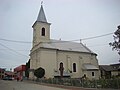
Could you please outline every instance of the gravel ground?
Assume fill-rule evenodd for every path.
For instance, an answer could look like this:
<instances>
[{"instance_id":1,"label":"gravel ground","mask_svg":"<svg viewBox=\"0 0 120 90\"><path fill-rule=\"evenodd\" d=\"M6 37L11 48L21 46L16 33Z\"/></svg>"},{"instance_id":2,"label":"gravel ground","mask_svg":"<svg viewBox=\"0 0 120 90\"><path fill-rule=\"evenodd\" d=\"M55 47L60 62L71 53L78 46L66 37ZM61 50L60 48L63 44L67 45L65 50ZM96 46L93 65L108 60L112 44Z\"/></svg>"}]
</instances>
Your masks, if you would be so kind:
<instances>
[{"instance_id":1,"label":"gravel ground","mask_svg":"<svg viewBox=\"0 0 120 90\"><path fill-rule=\"evenodd\" d=\"M55 87L66 89L71 90L120 90L118 89L107 89L95 88L84 88L80 87L68 86L61 85L51 84L41 84L36 82L30 81L26 81L24 82L34 83L46 86Z\"/></svg>"}]
</instances>

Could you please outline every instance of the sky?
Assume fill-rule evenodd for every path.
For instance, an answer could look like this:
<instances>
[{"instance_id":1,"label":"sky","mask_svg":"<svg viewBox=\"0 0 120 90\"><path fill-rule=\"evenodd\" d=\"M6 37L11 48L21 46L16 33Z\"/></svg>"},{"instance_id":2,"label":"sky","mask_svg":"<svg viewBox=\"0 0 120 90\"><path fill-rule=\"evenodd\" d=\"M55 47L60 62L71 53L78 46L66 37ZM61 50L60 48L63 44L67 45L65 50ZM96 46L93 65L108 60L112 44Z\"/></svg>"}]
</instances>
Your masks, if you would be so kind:
<instances>
[{"instance_id":1,"label":"sky","mask_svg":"<svg viewBox=\"0 0 120 90\"><path fill-rule=\"evenodd\" d=\"M117 30L117 26L120 25L120 0L43 0L43 6L47 20L51 24L50 35L51 39L55 39L59 40L59 39L68 41L81 39L103 35L115 32ZM12 69L22 64L25 64L29 59L29 54L32 47L32 45L33 31L32 26L36 20L40 9L41 4L41 0L0 0L0 53L0 68L5 68L9 69L12 68ZM108 43L113 42L113 34L111 34L106 36L92 39L82 40L82 43L88 47L90 49L97 54L97 57L99 64L110 64L119 63L119 56L116 51L112 51L112 47L110 47ZM24 41L29 43L13 42L8 40L19 41ZM9 41L2 40L5 39Z\"/></svg>"}]
</instances>

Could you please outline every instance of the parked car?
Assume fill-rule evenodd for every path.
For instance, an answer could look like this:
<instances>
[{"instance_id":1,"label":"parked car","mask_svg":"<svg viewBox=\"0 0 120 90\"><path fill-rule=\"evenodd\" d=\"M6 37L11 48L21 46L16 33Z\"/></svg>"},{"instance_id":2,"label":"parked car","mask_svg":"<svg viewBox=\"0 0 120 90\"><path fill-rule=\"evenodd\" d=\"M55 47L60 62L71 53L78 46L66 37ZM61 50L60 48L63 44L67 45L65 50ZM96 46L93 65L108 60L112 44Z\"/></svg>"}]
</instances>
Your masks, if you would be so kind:
<instances>
[{"instance_id":1,"label":"parked car","mask_svg":"<svg viewBox=\"0 0 120 90\"><path fill-rule=\"evenodd\" d=\"M12 77L5 76L3 79L4 80L13 80Z\"/></svg>"}]
</instances>

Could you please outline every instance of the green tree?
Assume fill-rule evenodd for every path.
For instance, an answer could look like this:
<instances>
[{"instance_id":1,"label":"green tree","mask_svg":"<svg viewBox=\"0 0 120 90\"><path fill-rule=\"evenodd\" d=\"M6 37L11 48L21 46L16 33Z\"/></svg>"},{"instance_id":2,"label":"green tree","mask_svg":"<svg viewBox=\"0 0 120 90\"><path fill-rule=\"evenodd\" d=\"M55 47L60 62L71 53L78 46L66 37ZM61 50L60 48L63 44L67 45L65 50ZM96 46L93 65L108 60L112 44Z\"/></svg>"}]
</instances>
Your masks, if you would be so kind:
<instances>
[{"instance_id":1,"label":"green tree","mask_svg":"<svg viewBox=\"0 0 120 90\"><path fill-rule=\"evenodd\" d=\"M117 50L119 55L120 55L120 25L116 28L118 28L114 33L113 38L114 36L114 41L110 43L109 42L110 47L111 45L113 50Z\"/></svg>"},{"instance_id":2,"label":"green tree","mask_svg":"<svg viewBox=\"0 0 120 90\"><path fill-rule=\"evenodd\" d=\"M34 71L34 75L38 78L40 78L44 77L45 74L45 70L41 67L39 68Z\"/></svg>"},{"instance_id":3,"label":"green tree","mask_svg":"<svg viewBox=\"0 0 120 90\"><path fill-rule=\"evenodd\" d=\"M28 79L29 78L29 74L30 64L30 58L29 60L26 64L26 68L25 75Z\"/></svg>"}]
</instances>

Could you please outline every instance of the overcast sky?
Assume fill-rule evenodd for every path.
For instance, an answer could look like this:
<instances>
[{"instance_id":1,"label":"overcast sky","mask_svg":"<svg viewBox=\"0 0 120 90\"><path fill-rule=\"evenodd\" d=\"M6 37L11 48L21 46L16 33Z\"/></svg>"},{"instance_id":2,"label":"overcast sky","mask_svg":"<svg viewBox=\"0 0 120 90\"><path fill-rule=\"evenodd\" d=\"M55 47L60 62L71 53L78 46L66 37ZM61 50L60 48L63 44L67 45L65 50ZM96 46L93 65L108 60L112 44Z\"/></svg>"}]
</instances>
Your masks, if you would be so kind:
<instances>
[{"instance_id":1,"label":"overcast sky","mask_svg":"<svg viewBox=\"0 0 120 90\"><path fill-rule=\"evenodd\" d=\"M111 33L117 30L117 26L120 25L120 0L44 0L43 5L46 16L49 23L53 23L51 25L51 38L59 40L60 38L63 40L69 40L67 41L73 40L91 37L107 34ZM29 55L32 44L33 43L21 43L1 40L2 39L12 40L19 41L32 42L32 32L33 34L32 26L33 24L36 20L40 9L41 1L39 0L0 0L0 63L0 67L5 68L13 68L26 63L29 59ZM83 40L82 43L89 47L93 52L97 53L98 56L97 56L99 64L109 64L118 63L119 59L119 57L116 51L112 51L112 48L108 45L110 44L108 43L113 41L113 34L104 37L87 40Z\"/></svg>"}]
</instances>

